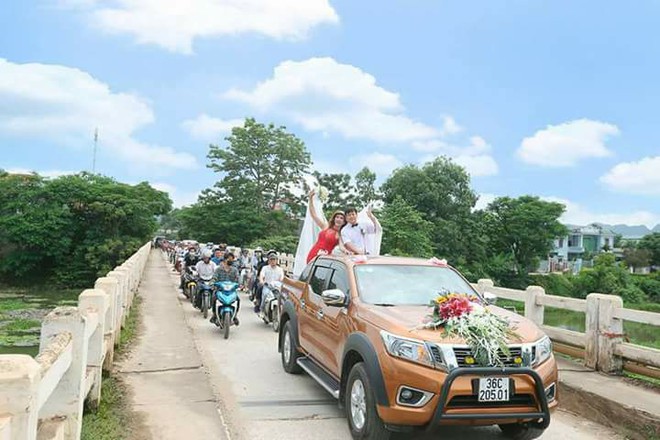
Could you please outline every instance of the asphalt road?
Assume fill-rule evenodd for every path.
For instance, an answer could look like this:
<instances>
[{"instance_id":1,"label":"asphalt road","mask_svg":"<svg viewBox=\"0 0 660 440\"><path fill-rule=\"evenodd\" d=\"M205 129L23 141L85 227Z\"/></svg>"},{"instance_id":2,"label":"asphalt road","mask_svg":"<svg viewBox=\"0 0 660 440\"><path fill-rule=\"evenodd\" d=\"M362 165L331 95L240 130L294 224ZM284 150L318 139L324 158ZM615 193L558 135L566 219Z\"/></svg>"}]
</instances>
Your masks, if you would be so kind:
<instances>
[{"instance_id":1,"label":"asphalt road","mask_svg":"<svg viewBox=\"0 0 660 440\"><path fill-rule=\"evenodd\" d=\"M219 329L202 318L183 295L177 295L208 374L220 407L219 412L231 440L256 439L273 440L284 439L346 440L350 438L346 420L337 406L336 401L307 375L291 375L283 372L276 344L276 334L251 311L246 297L242 294L241 326L231 328L230 338L224 341ZM547 440L618 440L624 438L606 428L561 410L554 413L551 425L541 438ZM504 439L497 427L479 428L442 428L431 434L399 434L395 438L420 440L431 439L456 440L477 439Z\"/></svg>"}]
</instances>

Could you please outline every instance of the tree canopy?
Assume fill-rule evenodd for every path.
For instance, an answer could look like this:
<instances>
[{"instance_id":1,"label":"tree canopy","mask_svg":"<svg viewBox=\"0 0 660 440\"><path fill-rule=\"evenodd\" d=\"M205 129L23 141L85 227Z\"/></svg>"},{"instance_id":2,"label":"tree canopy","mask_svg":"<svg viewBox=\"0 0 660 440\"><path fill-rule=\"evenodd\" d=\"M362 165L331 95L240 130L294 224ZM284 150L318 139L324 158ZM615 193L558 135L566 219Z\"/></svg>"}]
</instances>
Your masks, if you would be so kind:
<instances>
[{"instance_id":1,"label":"tree canopy","mask_svg":"<svg viewBox=\"0 0 660 440\"><path fill-rule=\"evenodd\" d=\"M23 175L0 173L0 277L13 282L30 282L37 279L50 280L73 287L87 286L97 277L110 270L130 255L151 238L157 227L156 217L171 210L171 201L166 193L157 190L145 183L134 185L123 184L107 177L84 173L51 179L46 179L35 174Z\"/></svg>"}]
</instances>

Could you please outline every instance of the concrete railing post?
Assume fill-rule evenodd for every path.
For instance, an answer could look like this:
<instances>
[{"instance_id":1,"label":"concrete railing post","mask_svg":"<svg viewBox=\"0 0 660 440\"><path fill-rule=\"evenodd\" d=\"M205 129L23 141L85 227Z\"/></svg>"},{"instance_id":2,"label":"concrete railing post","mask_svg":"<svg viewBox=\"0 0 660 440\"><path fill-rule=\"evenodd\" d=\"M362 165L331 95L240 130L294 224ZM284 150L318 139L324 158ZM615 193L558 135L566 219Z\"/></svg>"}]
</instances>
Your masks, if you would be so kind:
<instances>
[{"instance_id":1,"label":"concrete railing post","mask_svg":"<svg viewBox=\"0 0 660 440\"><path fill-rule=\"evenodd\" d=\"M108 302L108 308L106 312L105 323L105 332L104 339L106 343L107 352L104 360L103 369L111 372L114 359L114 345L120 341L115 341L116 331L115 325L116 319L116 306L117 300L118 282L116 279L107 277L97 278L95 285L95 289L103 290L107 296Z\"/></svg>"},{"instance_id":2,"label":"concrete railing post","mask_svg":"<svg viewBox=\"0 0 660 440\"><path fill-rule=\"evenodd\" d=\"M585 366L594 370L598 369L599 322L599 298L600 294L594 293L589 293L586 298L585 327Z\"/></svg>"},{"instance_id":3,"label":"concrete railing post","mask_svg":"<svg viewBox=\"0 0 660 440\"><path fill-rule=\"evenodd\" d=\"M118 316L116 316L117 324L124 328L128 303L128 299L130 286L128 270L118 267L107 274L108 277L116 279L118 282L118 295L119 301L117 305L117 310Z\"/></svg>"},{"instance_id":4,"label":"concrete railing post","mask_svg":"<svg viewBox=\"0 0 660 440\"><path fill-rule=\"evenodd\" d=\"M40 366L31 356L23 355L1 355L0 360L0 415L11 417L9 429L12 439L31 440L36 440L39 415L38 400L38 393L40 378Z\"/></svg>"},{"instance_id":5,"label":"concrete railing post","mask_svg":"<svg viewBox=\"0 0 660 440\"><path fill-rule=\"evenodd\" d=\"M598 319L599 323L598 356L598 369L606 373L615 374L622 373L623 363L620 357L615 355L614 350L617 345L623 342L623 321L614 317L614 310L623 307L623 302L621 297L614 295L601 295L599 301Z\"/></svg>"},{"instance_id":6,"label":"concrete railing post","mask_svg":"<svg viewBox=\"0 0 660 440\"><path fill-rule=\"evenodd\" d=\"M479 279L477 285L477 289L482 295L486 292L491 292L492 294L492 290L494 286L494 282L490 279Z\"/></svg>"},{"instance_id":7,"label":"concrete railing post","mask_svg":"<svg viewBox=\"0 0 660 440\"><path fill-rule=\"evenodd\" d=\"M64 417L64 439L78 440L81 435L83 406L85 397L86 369L87 365L88 345L86 330L86 319L77 307L57 307L44 318L42 325L40 345L40 351L44 350L52 339L61 333L67 332L71 334L73 347L71 364L50 396L41 409L39 416L43 419L49 419L55 417Z\"/></svg>"},{"instance_id":8,"label":"concrete railing post","mask_svg":"<svg viewBox=\"0 0 660 440\"><path fill-rule=\"evenodd\" d=\"M99 404L101 395L102 372L102 368L105 355L104 345L105 325L105 320L108 303L107 295L102 290L88 289L81 293L78 304L79 310L86 316L91 313L96 313L98 317L98 324L89 340L87 367L91 376L93 377L93 382L88 395L87 400L91 409L96 410Z\"/></svg>"},{"instance_id":9,"label":"concrete railing post","mask_svg":"<svg viewBox=\"0 0 660 440\"><path fill-rule=\"evenodd\" d=\"M528 286L526 290L525 299L525 317L529 319L536 324L540 326L544 324L544 306L537 303L538 298L545 295L545 291L543 287L537 286Z\"/></svg>"}]
</instances>

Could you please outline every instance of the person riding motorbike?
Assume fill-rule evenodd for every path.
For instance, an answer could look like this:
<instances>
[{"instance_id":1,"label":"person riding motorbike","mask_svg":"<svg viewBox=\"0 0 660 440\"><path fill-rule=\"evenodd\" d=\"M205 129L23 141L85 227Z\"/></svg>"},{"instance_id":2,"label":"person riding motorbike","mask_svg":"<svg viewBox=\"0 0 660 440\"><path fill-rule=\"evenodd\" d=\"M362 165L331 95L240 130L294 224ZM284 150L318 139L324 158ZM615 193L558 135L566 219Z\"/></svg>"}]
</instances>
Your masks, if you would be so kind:
<instances>
[{"instance_id":1,"label":"person riding motorbike","mask_svg":"<svg viewBox=\"0 0 660 440\"><path fill-rule=\"evenodd\" d=\"M249 278L251 267L251 260L248 249L241 249L241 254L238 260L239 279L239 283L242 289L248 289Z\"/></svg>"},{"instance_id":2,"label":"person riding motorbike","mask_svg":"<svg viewBox=\"0 0 660 440\"><path fill-rule=\"evenodd\" d=\"M220 265L223 259L223 255L224 253L220 248L216 248L214 251L214 254L212 258L211 259L216 265Z\"/></svg>"},{"instance_id":3,"label":"person riding motorbike","mask_svg":"<svg viewBox=\"0 0 660 440\"><path fill-rule=\"evenodd\" d=\"M269 251L268 255L267 264L261 270L258 277L260 288L260 292L257 305L258 305L259 316L263 319L264 315L263 309L264 307L264 299L270 289L268 283L275 281L282 281L284 278L284 271L278 264L278 254L274 251Z\"/></svg>"},{"instance_id":4,"label":"person riding motorbike","mask_svg":"<svg viewBox=\"0 0 660 440\"><path fill-rule=\"evenodd\" d=\"M217 267L213 278L213 282L231 281L237 283L238 283L239 279L238 269L233 265L234 255L230 252L226 252L222 263ZM217 320L216 305L217 299L215 294L214 294L211 302L213 315L209 321L215 324ZM236 316L234 319L234 324L238 326L239 322L237 316L240 309L240 295L237 300L236 309Z\"/></svg>"},{"instance_id":5,"label":"person riding motorbike","mask_svg":"<svg viewBox=\"0 0 660 440\"><path fill-rule=\"evenodd\" d=\"M211 251L208 249L204 249L202 252L202 258L195 266L198 276L199 280L205 282L211 282L214 276L217 266L211 259ZM201 296L197 294L197 299L195 307L201 307Z\"/></svg>"},{"instance_id":6,"label":"person riding motorbike","mask_svg":"<svg viewBox=\"0 0 660 440\"><path fill-rule=\"evenodd\" d=\"M185 254L183 259L184 265L184 270L181 271L180 284L180 288L183 290L186 278L192 276L191 268L194 267L199 260L198 254L196 253L196 249L194 246L190 246Z\"/></svg>"}]
</instances>

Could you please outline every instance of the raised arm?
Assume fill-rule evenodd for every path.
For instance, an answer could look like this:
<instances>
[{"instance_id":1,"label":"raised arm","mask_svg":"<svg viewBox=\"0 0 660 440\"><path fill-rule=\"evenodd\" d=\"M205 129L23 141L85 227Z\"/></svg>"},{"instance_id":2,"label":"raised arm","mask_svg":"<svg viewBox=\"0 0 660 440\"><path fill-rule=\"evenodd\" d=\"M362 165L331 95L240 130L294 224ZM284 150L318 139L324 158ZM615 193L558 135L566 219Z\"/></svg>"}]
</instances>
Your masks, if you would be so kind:
<instances>
[{"instance_id":1,"label":"raised arm","mask_svg":"<svg viewBox=\"0 0 660 440\"><path fill-rule=\"evenodd\" d=\"M310 213L314 221L321 230L326 229L328 225L327 226L327 221L326 221L318 216L314 205L314 200L315 190L311 190L309 194L309 205Z\"/></svg>"}]
</instances>

